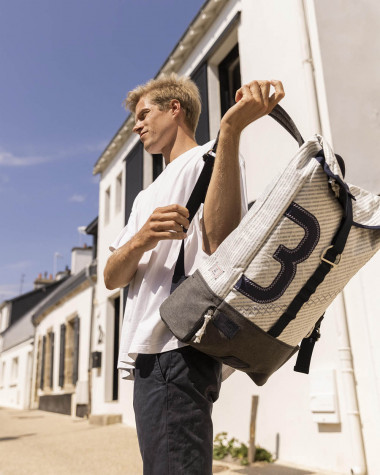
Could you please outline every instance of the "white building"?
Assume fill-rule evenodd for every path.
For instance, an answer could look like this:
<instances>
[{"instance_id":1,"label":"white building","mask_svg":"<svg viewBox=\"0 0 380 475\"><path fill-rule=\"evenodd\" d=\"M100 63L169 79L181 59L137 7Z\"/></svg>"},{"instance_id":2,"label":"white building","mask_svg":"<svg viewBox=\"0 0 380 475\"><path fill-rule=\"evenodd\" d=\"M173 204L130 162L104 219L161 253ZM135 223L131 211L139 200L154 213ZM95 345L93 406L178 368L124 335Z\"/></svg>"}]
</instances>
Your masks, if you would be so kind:
<instances>
[{"instance_id":1,"label":"white building","mask_svg":"<svg viewBox=\"0 0 380 475\"><path fill-rule=\"evenodd\" d=\"M47 280L40 286L36 285L34 290L4 302L0 306L0 406L11 407L19 409L24 409L30 407L30 398L32 371L32 359L34 339L34 327L31 320L33 312L37 305L62 283L62 281L53 282L52 280Z\"/></svg>"},{"instance_id":2,"label":"white building","mask_svg":"<svg viewBox=\"0 0 380 475\"><path fill-rule=\"evenodd\" d=\"M92 247L72 249L71 275L62 284L33 311L32 321L35 326L35 339L33 363L33 372L31 396L31 407L54 412L82 417L88 414L90 401L90 387L91 349L89 345L93 316L93 307L96 278L96 264L93 260Z\"/></svg>"},{"instance_id":3,"label":"white building","mask_svg":"<svg viewBox=\"0 0 380 475\"><path fill-rule=\"evenodd\" d=\"M234 91L243 83L256 79L282 79L287 94L282 104L298 125L304 138L321 132L346 162L347 180L376 193L380 193L380 175L376 158L380 149L380 98L377 90L380 79L380 63L376 60L379 47L380 10L376 0L367 0L365 4L352 1L302 0L208 0L186 31L158 73L176 72L192 76L200 88L203 107L197 138L200 144L216 136L221 116L233 102ZM380 325L376 317L380 306L378 270L380 259L378 254L351 282L328 311L322 327L322 338L316 348L309 377L292 372L293 360L272 377L264 387L258 389L244 373L236 373L223 385L220 399L214 409L215 432L225 431L243 441L248 441L252 395L259 395L255 442L273 451L280 460L337 473L380 474L380 462L376 452L380 442L380 355L376 344L380 336ZM123 292L106 290L102 278L103 270L109 254L108 247L124 225L136 193L151 182L160 163L144 151L137 137L132 134L133 119L128 117L95 165L94 173L100 173L99 240L96 320L99 334L93 336L92 347L102 354L101 368L93 371L93 414L121 414L126 424L133 425L132 383L119 380L114 365L120 330ZM249 126L242 135L240 148L246 160L248 195L250 201L255 200L276 172L282 169L297 150L296 142L270 118L264 118Z\"/></svg>"}]
</instances>

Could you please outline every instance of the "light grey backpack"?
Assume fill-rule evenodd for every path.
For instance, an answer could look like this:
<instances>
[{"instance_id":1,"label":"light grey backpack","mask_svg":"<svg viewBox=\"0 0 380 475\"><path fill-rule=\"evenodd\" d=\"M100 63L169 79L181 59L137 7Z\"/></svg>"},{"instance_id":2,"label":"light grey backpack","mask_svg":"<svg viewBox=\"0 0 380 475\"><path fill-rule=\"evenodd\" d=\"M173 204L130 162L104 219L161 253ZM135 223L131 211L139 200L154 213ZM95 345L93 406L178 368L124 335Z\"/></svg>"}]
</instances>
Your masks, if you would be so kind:
<instances>
[{"instance_id":1,"label":"light grey backpack","mask_svg":"<svg viewBox=\"0 0 380 475\"><path fill-rule=\"evenodd\" d=\"M257 200L238 226L194 274L185 279L183 275L183 264L177 266L173 282L178 287L160 307L161 318L177 338L235 368L244 371L258 385L263 385L271 374L279 368L302 346L294 370L308 373L310 360L315 341L319 338L319 327L326 309L351 278L380 248L380 197L344 182L344 163L321 136L315 135L305 143L294 124L284 110L277 105L271 115L297 139L301 147L283 172ZM206 157L206 164L215 153L217 145Z\"/></svg>"}]
</instances>

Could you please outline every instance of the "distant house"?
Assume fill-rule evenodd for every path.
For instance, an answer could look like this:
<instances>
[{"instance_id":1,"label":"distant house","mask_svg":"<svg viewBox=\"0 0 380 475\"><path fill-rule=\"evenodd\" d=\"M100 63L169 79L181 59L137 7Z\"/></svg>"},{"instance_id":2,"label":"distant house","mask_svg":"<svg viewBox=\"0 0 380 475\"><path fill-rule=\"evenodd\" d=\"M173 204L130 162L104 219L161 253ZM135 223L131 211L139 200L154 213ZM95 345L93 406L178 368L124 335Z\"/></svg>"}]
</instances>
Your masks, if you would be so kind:
<instances>
[{"instance_id":1,"label":"distant house","mask_svg":"<svg viewBox=\"0 0 380 475\"><path fill-rule=\"evenodd\" d=\"M72 249L71 268L71 276L34 310L32 320L35 327L35 342L33 362L33 374L31 394L31 407L43 410L82 417L88 415L90 402L89 379L90 360L91 330L94 318L94 307L96 276L96 256L97 218L85 230L94 236L94 247L76 247Z\"/></svg>"},{"instance_id":2,"label":"distant house","mask_svg":"<svg viewBox=\"0 0 380 475\"><path fill-rule=\"evenodd\" d=\"M306 138L320 132L346 160L348 181L380 194L380 176L377 163L380 144L377 84L380 80L380 71L372 54L364 55L363 50L375 51L380 25L380 17L375 0L369 0L363 9L354 1L345 2L343 12L341 2L282 0L263 2L256 0L210 0L205 2L157 74L175 72L191 76L200 88L203 108L196 138L201 144L216 136L222 115L234 102L234 93L240 85L254 79L279 78L285 84L286 97L282 104L293 118ZM256 442L271 450L279 459L304 466L343 473L380 473L379 444L380 408L379 297L379 254L352 281L327 312L309 376L293 374L291 360L260 389L242 373L235 373L223 385L220 399L214 409L215 432L224 431L244 441L248 440L252 395L259 395L256 429ZM98 335L94 340L94 350L101 354L101 364L93 381L93 414L120 413L125 424L134 425L132 405L132 383L119 380L115 365L126 290L109 291L104 288L102 273L109 254L108 248L127 221L133 200L139 191L149 185L159 170L162 162L144 151L138 137L132 134L133 117L128 116L94 166L94 174L100 174L98 268L96 322ZM275 174L279 172L297 150L296 142L270 118L264 118L247 128L241 136L240 149L245 158L249 201L255 200Z\"/></svg>"},{"instance_id":3,"label":"distant house","mask_svg":"<svg viewBox=\"0 0 380 475\"><path fill-rule=\"evenodd\" d=\"M20 409L28 408L30 404L30 395L32 372L32 358L34 338L34 327L31 320L33 310L56 289L63 283L65 276L56 281L41 278L35 280L35 290L3 302L0 306L0 406L14 407Z\"/></svg>"}]
</instances>

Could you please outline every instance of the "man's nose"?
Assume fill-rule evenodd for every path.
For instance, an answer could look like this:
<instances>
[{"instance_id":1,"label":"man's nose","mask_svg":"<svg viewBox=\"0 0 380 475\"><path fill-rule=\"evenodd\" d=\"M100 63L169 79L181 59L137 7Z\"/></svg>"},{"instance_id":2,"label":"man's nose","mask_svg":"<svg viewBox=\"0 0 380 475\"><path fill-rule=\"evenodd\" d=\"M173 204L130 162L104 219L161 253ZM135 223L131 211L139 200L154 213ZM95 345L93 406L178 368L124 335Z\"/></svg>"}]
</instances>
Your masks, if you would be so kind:
<instances>
[{"instance_id":1,"label":"man's nose","mask_svg":"<svg viewBox=\"0 0 380 475\"><path fill-rule=\"evenodd\" d=\"M132 130L133 132L138 134L139 132L140 130L141 132L142 126L141 121L137 121L134 126Z\"/></svg>"}]
</instances>

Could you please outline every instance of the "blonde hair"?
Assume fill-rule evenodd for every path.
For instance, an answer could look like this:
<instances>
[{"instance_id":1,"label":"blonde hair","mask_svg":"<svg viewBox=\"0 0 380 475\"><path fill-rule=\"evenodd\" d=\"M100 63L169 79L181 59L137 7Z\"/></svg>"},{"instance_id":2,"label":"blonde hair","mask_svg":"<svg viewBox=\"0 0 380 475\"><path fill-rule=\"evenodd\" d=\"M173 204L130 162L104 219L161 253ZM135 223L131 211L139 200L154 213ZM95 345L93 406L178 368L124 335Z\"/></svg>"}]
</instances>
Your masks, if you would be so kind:
<instances>
[{"instance_id":1,"label":"blonde hair","mask_svg":"<svg viewBox=\"0 0 380 475\"><path fill-rule=\"evenodd\" d=\"M151 101L158 106L160 110L169 110L171 100L175 99L179 101L185 113L185 124L195 133L201 110L201 101L198 88L192 80L185 76L179 76L174 73L159 78L150 80L146 84L137 86L136 88L129 92L124 103L126 107L135 115L136 105L143 96L148 96Z\"/></svg>"}]
</instances>

